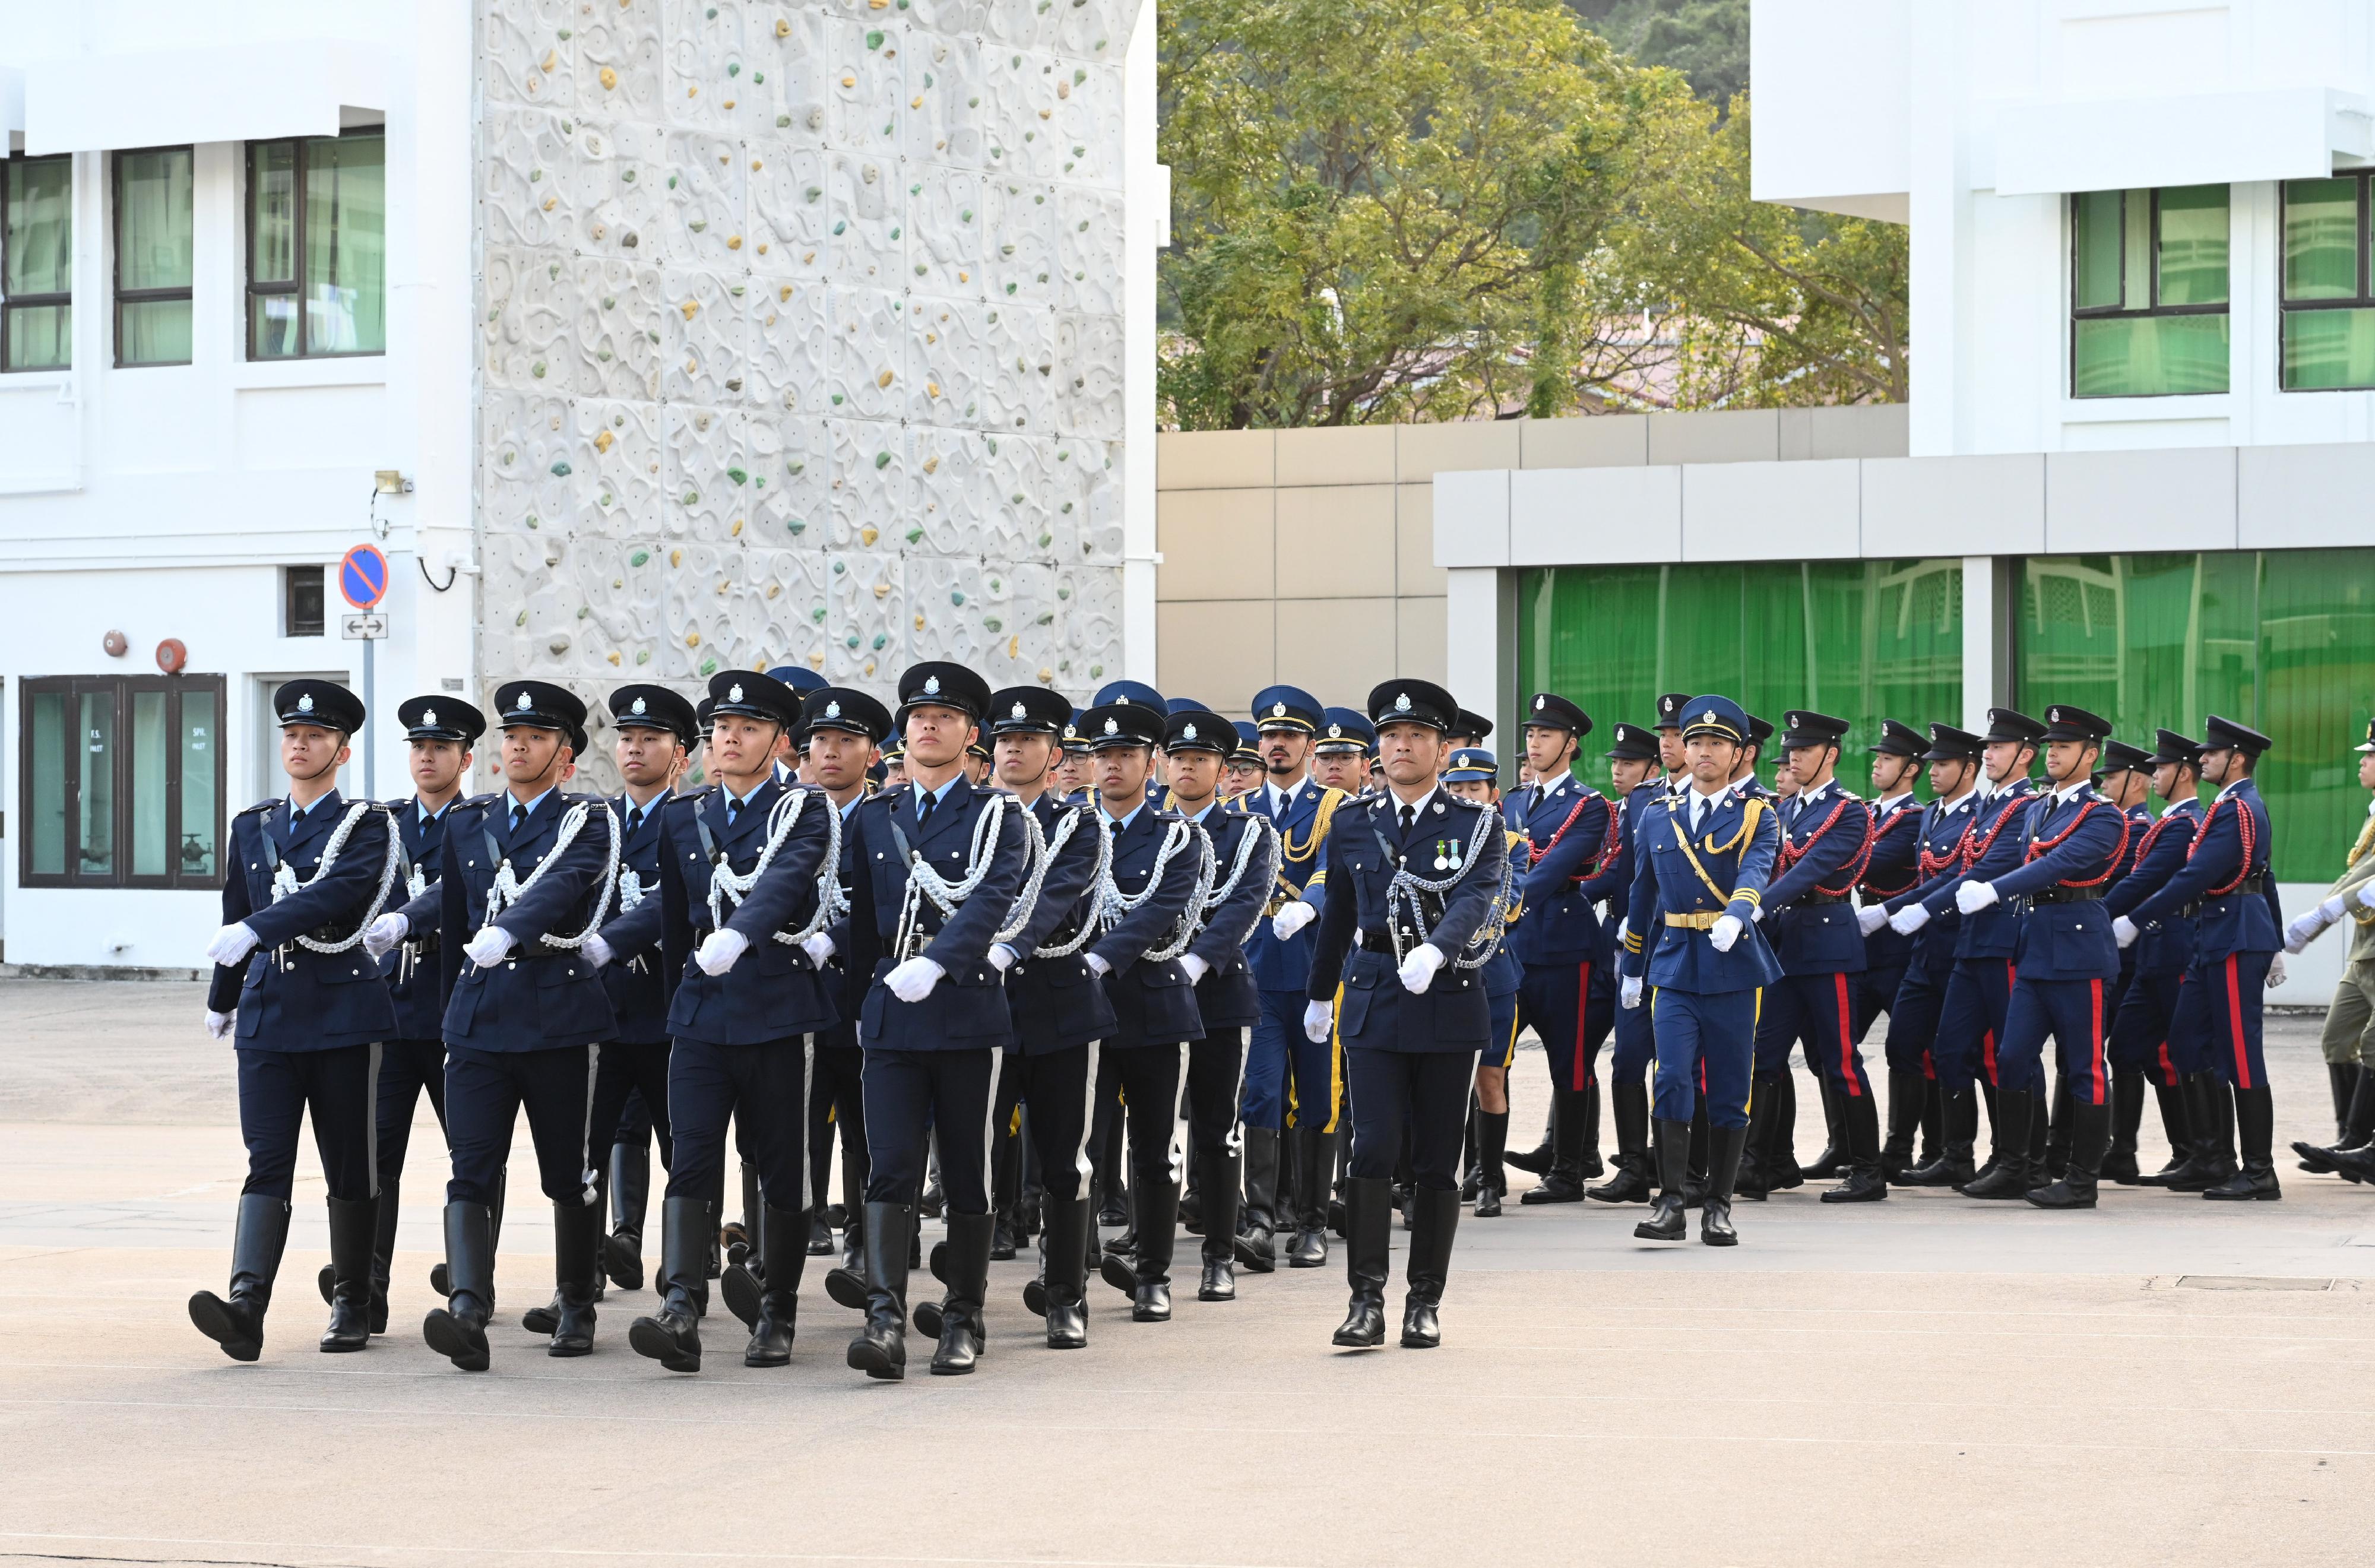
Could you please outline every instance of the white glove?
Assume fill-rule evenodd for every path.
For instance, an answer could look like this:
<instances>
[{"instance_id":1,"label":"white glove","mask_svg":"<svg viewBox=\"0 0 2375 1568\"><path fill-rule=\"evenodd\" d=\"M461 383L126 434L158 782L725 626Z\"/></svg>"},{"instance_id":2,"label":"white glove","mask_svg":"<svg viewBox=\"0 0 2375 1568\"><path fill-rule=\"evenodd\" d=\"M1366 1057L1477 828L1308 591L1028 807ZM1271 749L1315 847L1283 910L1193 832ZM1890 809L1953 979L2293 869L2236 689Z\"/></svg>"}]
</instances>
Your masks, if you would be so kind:
<instances>
[{"instance_id":1,"label":"white glove","mask_svg":"<svg viewBox=\"0 0 2375 1568\"><path fill-rule=\"evenodd\" d=\"M731 928L721 928L713 932L703 943L694 955L694 961L706 975L716 976L727 973L750 946L750 937Z\"/></svg>"},{"instance_id":2,"label":"white glove","mask_svg":"<svg viewBox=\"0 0 2375 1568\"><path fill-rule=\"evenodd\" d=\"M1991 883L1966 881L1958 887L1956 893L1956 906L1961 913L1967 915L1974 914L2000 902L2000 896Z\"/></svg>"},{"instance_id":3,"label":"white glove","mask_svg":"<svg viewBox=\"0 0 2375 1568\"><path fill-rule=\"evenodd\" d=\"M615 955L610 947L598 932L587 934L581 945L579 951L598 969L613 961Z\"/></svg>"},{"instance_id":4,"label":"white glove","mask_svg":"<svg viewBox=\"0 0 2375 1568\"><path fill-rule=\"evenodd\" d=\"M1017 955L1011 947L1004 943L992 944L987 955L987 961L995 970L1003 975L1017 961Z\"/></svg>"},{"instance_id":5,"label":"white glove","mask_svg":"<svg viewBox=\"0 0 2375 1568\"><path fill-rule=\"evenodd\" d=\"M1423 943L1412 951L1398 969L1398 979L1407 991L1414 995L1425 993L1436 973L1446 961L1443 953L1431 943Z\"/></svg>"},{"instance_id":6,"label":"white glove","mask_svg":"<svg viewBox=\"0 0 2375 1568\"><path fill-rule=\"evenodd\" d=\"M837 950L836 945L830 935L821 930L805 939L800 946L815 968L821 970L827 961Z\"/></svg>"},{"instance_id":7,"label":"white glove","mask_svg":"<svg viewBox=\"0 0 2375 1568\"><path fill-rule=\"evenodd\" d=\"M1862 934L1869 937L1889 923L1890 917L1884 905L1875 904L1860 909L1858 916L1859 925Z\"/></svg>"},{"instance_id":8,"label":"white glove","mask_svg":"<svg viewBox=\"0 0 2375 1568\"><path fill-rule=\"evenodd\" d=\"M235 1021L236 1012L219 1012L209 1009L205 1014L205 1030L211 1038L219 1041L228 1038L231 1033Z\"/></svg>"},{"instance_id":9,"label":"white glove","mask_svg":"<svg viewBox=\"0 0 2375 1568\"><path fill-rule=\"evenodd\" d=\"M2333 925L2342 919L2347 912L2347 894L2336 894L2318 905L2316 913L2321 920L2321 927Z\"/></svg>"},{"instance_id":10,"label":"white glove","mask_svg":"<svg viewBox=\"0 0 2375 1568\"><path fill-rule=\"evenodd\" d=\"M221 927L205 951L209 961L220 966L229 967L242 963L260 943L256 934L243 922Z\"/></svg>"},{"instance_id":11,"label":"white glove","mask_svg":"<svg viewBox=\"0 0 2375 1568\"><path fill-rule=\"evenodd\" d=\"M1084 961L1095 975L1102 979L1112 972L1112 964L1100 955L1091 951L1083 955Z\"/></svg>"},{"instance_id":12,"label":"white glove","mask_svg":"<svg viewBox=\"0 0 2375 1568\"><path fill-rule=\"evenodd\" d=\"M1709 929L1710 943L1718 953L1728 953L1743 934L1744 926L1738 917L1726 914L1719 918Z\"/></svg>"},{"instance_id":13,"label":"white glove","mask_svg":"<svg viewBox=\"0 0 2375 1568\"><path fill-rule=\"evenodd\" d=\"M2362 908L2375 912L2375 879L2371 879L2357 888L2354 901Z\"/></svg>"},{"instance_id":14,"label":"white glove","mask_svg":"<svg viewBox=\"0 0 2375 1568\"><path fill-rule=\"evenodd\" d=\"M1282 941L1289 939L1316 918L1316 910L1307 902L1293 901L1282 906L1272 919L1273 937Z\"/></svg>"},{"instance_id":15,"label":"white glove","mask_svg":"<svg viewBox=\"0 0 2375 1568\"><path fill-rule=\"evenodd\" d=\"M1312 1001L1307 1004L1304 1018L1304 1031L1307 1039L1316 1043L1326 1043L1331 1035L1333 1024L1333 1005L1327 1001Z\"/></svg>"},{"instance_id":16,"label":"white glove","mask_svg":"<svg viewBox=\"0 0 2375 1568\"><path fill-rule=\"evenodd\" d=\"M368 955L374 960L379 959L404 940L409 930L409 917L400 913L388 913L381 915L365 930L361 944Z\"/></svg>"},{"instance_id":17,"label":"white glove","mask_svg":"<svg viewBox=\"0 0 2375 1568\"><path fill-rule=\"evenodd\" d=\"M1759 904L1752 909L1751 924L1761 924L1762 919L1765 912L1763 906Z\"/></svg>"},{"instance_id":18,"label":"white glove","mask_svg":"<svg viewBox=\"0 0 2375 1568\"><path fill-rule=\"evenodd\" d=\"M512 934L499 925L490 925L480 930L464 947L464 954L478 967L486 968L501 961L514 946L515 940Z\"/></svg>"},{"instance_id":19,"label":"white glove","mask_svg":"<svg viewBox=\"0 0 2375 1568\"><path fill-rule=\"evenodd\" d=\"M910 1004L919 1003L927 998L946 973L941 965L927 957L919 956L898 964L885 977L885 983L898 999Z\"/></svg>"},{"instance_id":20,"label":"white glove","mask_svg":"<svg viewBox=\"0 0 2375 1568\"><path fill-rule=\"evenodd\" d=\"M1210 963L1192 952L1184 954L1179 959L1180 965L1189 979L1191 985L1199 984L1210 971Z\"/></svg>"},{"instance_id":21,"label":"white glove","mask_svg":"<svg viewBox=\"0 0 2375 1568\"><path fill-rule=\"evenodd\" d=\"M2113 930L2117 946L2123 949L2131 946L2137 938L2140 932L2131 919L2124 915L2114 918Z\"/></svg>"},{"instance_id":22,"label":"white glove","mask_svg":"<svg viewBox=\"0 0 2375 1568\"><path fill-rule=\"evenodd\" d=\"M1637 1008L1642 1005L1645 987L1643 977L1628 976L1622 979L1620 984L1620 1002L1622 1007L1628 1009Z\"/></svg>"},{"instance_id":23,"label":"white glove","mask_svg":"<svg viewBox=\"0 0 2375 1568\"><path fill-rule=\"evenodd\" d=\"M2274 989L2285 984L2286 971L2283 954L2272 955L2270 966L2265 978L2265 988Z\"/></svg>"},{"instance_id":24,"label":"white glove","mask_svg":"<svg viewBox=\"0 0 2375 1568\"><path fill-rule=\"evenodd\" d=\"M2329 923L2322 906L2296 917L2287 927L2284 945L2286 952L2298 955L2317 937L2321 934Z\"/></svg>"},{"instance_id":25,"label":"white glove","mask_svg":"<svg viewBox=\"0 0 2375 1568\"><path fill-rule=\"evenodd\" d=\"M1629 915L1621 920L1615 933L1615 943L1617 948L1621 949L1626 946L1629 934Z\"/></svg>"},{"instance_id":26,"label":"white glove","mask_svg":"<svg viewBox=\"0 0 2375 1568\"><path fill-rule=\"evenodd\" d=\"M1930 916L1925 905L1915 903L1907 906L1889 919L1890 928L1901 935L1912 935L1929 923Z\"/></svg>"}]
</instances>

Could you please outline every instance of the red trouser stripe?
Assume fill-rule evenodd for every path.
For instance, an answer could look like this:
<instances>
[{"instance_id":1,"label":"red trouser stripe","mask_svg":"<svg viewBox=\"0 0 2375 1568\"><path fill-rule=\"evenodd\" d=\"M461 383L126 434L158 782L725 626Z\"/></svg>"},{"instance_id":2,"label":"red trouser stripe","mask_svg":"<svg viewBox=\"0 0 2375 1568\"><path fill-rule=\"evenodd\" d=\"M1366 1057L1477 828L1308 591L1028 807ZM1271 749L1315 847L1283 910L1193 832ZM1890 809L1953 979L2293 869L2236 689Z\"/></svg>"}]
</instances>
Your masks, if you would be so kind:
<instances>
[{"instance_id":1,"label":"red trouser stripe","mask_svg":"<svg viewBox=\"0 0 2375 1568\"><path fill-rule=\"evenodd\" d=\"M2105 1057L2102 1030L2102 1007L2103 999L2102 980L2096 978L2090 982L2090 1007L2091 1012L2089 1040L2091 1055L2090 1070L2094 1081L2096 1104L2109 1103L2105 1077Z\"/></svg>"},{"instance_id":2,"label":"red trouser stripe","mask_svg":"<svg viewBox=\"0 0 2375 1568\"><path fill-rule=\"evenodd\" d=\"M2236 956L2230 954L2225 962L2224 970L2227 986L2230 1044L2235 1063L2237 1087L2246 1089L2257 1087L2251 1082L2240 1004Z\"/></svg>"},{"instance_id":3,"label":"red trouser stripe","mask_svg":"<svg viewBox=\"0 0 2375 1568\"><path fill-rule=\"evenodd\" d=\"M1587 1020L1592 964L1588 961L1579 965L1573 1059L1571 1090L1580 1091L1588 1087L1590 1081L1589 1055L1586 1047Z\"/></svg>"},{"instance_id":4,"label":"red trouser stripe","mask_svg":"<svg viewBox=\"0 0 2375 1568\"><path fill-rule=\"evenodd\" d=\"M1861 1097L1862 1091L1853 1069L1854 1043L1851 1034L1848 978L1844 973L1834 975L1837 985L1839 1032L1840 1068L1843 1080L1849 1097Z\"/></svg>"}]
</instances>

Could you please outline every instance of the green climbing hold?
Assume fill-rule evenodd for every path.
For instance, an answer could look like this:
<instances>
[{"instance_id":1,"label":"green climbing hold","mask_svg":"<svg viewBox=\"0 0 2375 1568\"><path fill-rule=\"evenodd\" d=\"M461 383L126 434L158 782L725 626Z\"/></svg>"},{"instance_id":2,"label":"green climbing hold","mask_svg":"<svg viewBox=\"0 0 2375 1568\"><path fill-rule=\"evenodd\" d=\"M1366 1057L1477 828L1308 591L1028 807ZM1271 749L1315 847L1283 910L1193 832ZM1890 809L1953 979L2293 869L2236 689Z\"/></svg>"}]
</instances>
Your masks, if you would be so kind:
<instances>
[{"instance_id":1,"label":"green climbing hold","mask_svg":"<svg viewBox=\"0 0 2375 1568\"><path fill-rule=\"evenodd\" d=\"M999 619L993 617L986 619L984 623L987 630L994 633L1002 631L1002 623Z\"/></svg>"},{"instance_id":2,"label":"green climbing hold","mask_svg":"<svg viewBox=\"0 0 2375 1568\"><path fill-rule=\"evenodd\" d=\"M573 472L572 466L565 460L556 460L550 466L549 472L555 477L566 477Z\"/></svg>"},{"instance_id":3,"label":"green climbing hold","mask_svg":"<svg viewBox=\"0 0 2375 1568\"><path fill-rule=\"evenodd\" d=\"M847 570L846 562L840 560L835 560L833 564L833 572L837 575L845 573Z\"/></svg>"},{"instance_id":4,"label":"green climbing hold","mask_svg":"<svg viewBox=\"0 0 2375 1568\"><path fill-rule=\"evenodd\" d=\"M806 466L805 460L793 459L787 461L787 469L790 474L797 476L804 472Z\"/></svg>"},{"instance_id":5,"label":"green climbing hold","mask_svg":"<svg viewBox=\"0 0 2375 1568\"><path fill-rule=\"evenodd\" d=\"M729 479L738 486L744 484L748 478L747 471L739 466L732 466L726 471Z\"/></svg>"},{"instance_id":6,"label":"green climbing hold","mask_svg":"<svg viewBox=\"0 0 2375 1568\"><path fill-rule=\"evenodd\" d=\"M866 46L869 51L879 49L884 41L885 35L883 31L877 29L868 31L866 38Z\"/></svg>"},{"instance_id":7,"label":"green climbing hold","mask_svg":"<svg viewBox=\"0 0 2375 1568\"><path fill-rule=\"evenodd\" d=\"M1090 673L1092 678L1102 678L1104 672L1104 667L1101 663L1091 665Z\"/></svg>"},{"instance_id":8,"label":"green climbing hold","mask_svg":"<svg viewBox=\"0 0 2375 1568\"><path fill-rule=\"evenodd\" d=\"M705 678L715 673L717 666L717 660L713 656L703 660L699 669L699 674Z\"/></svg>"},{"instance_id":9,"label":"green climbing hold","mask_svg":"<svg viewBox=\"0 0 2375 1568\"><path fill-rule=\"evenodd\" d=\"M1036 541L1039 548L1045 548L1052 545L1052 533L1043 533Z\"/></svg>"},{"instance_id":10,"label":"green climbing hold","mask_svg":"<svg viewBox=\"0 0 2375 1568\"><path fill-rule=\"evenodd\" d=\"M648 663L650 658L650 652L647 648L636 651L635 661L636 665L641 666Z\"/></svg>"},{"instance_id":11,"label":"green climbing hold","mask_svg":"<svg viewBox=\"0 0 2375 1568\"><path fill-rule=\"evenodd\" d=\"M878 453L874 465L878 471L888 466L892 461L892 454L886 451Z\"/></svg>"},{"instance_id":12,"label":"green climbing hold","mask_svg":"<svg viewBox=\"0 0 2375 1568\"><path fill-rule=\"evenodd\" d=\"M795 535L802 534L808 525L804 519L794 518L787 521L787 529Z\"/></svg>"},{"instance_id":13,"label":"green climbing hold","mask_svg":"<svg viewBox=\"0 0 2375 1568\"><path fill-rule=\"evenodd\" d=\"M683 494L682 504L691 506L697 503L699 500L699 494L697 490L689 489Z\"/></svg>"},{"instance_id":14,"label":"green climbing hold","mask_svg":"<svg viewBox=\"0 0 2375 1568\"><path fill-rule=\"evenodd\" d=\"M962 590L951 591L950 597L951 605L960 607L965 603L965 595Z\"/></svg>"},{"instance_id":15,"label":"green climbing hold","mask_svg":"<svg viewBox=\"0 0 2375 1568\"><path fill-rule=\"evenodd\" d=\"M637 172L632 167L623 171L620 177L623 183L634 183L637 178Z\"/></svg>"},{"instance_id":16,"label":"green climbing hold","mask_svg":"<svg viewBox=\"0 0 2375 1568\"><path fill-rule=\"evenodd\" d=\"M871 643L872 648L878 651L883 648L887 644L888 639L886 633L878 632L874 637Z\"/></svg>"},{"instance_id":17,"label":"green climbing hold","mask_svg":"<svg viewBox=\"0 0 2375 1568\"><path fill-rule=\"evenodd\" d=\"M906 541L911 545L918 543L922 540L925 535L925 531L922 527L918 526L909 529L905 536Z\"/></svg>"},{"instance_id":18,"label":"green climbing hold","mask_svg":"<svg viewBox=\"0 0 2375 1568\"><path fill-rule=\"evenodd\" d=\"M820 605L813 607L811 614L812 619L821 624L826 618L828 611L825 606Z\"/></svg>"},{"instance_id":19,"label":"green climbing hold","mask_svg":"<svg viewBox=\"0 0 2375 1568\"><path fill-rule=\"evenodd\" d=\"M1068 600L1070 595L1070 590L1069 586L1059 586L1058 590L1058 596L1059 600Z\"/></svg>"},{"instance_id":20,"label":"green climbing hold","mask_svg":"<svg viewBox=\"0 0 2375 1568\"><path fill-rule=\"evenodd\" d=\"M1054 612L1044 612L1036 619L1035 624L1045 626L1052 623L1055 619Z\"/></svg>"},{"instance_id":21,"label":"green climbing hold","mask_svg":"<svg viewBox=\"0 0 2375 1568\"><path fill-rule=\"evenodd\" d=\"M845 645L854 651L860 645L860 635L855 631L846 635L845 639Z\"/></svg>"},{"instance_id":22,"label":"green climbing hold","mask_svg":"<svg viewBox=\"0 0 2375 1568\"><path fill-rule=\"evenodd\" d=\"M547 362L539 360L533 363L531 370L532 376L536 379L544 379L547 372Z\"/></svg>"},{"instance_id":23,"label":"green climbing hold","mask_svg":"<svg viewBox=\"0 0 2375 1568\"><path fill-rule=\"evenodd\" d=\"M671 172L668 179L668 187L672 190L678 188L679 176Z\"/></svg>"},{"instance_id":24,"label":"green climbing hold","mask_svg":"<svg viewBox=\"0 0 2375 1568\"><path fill-rule=\"evenodd\" d=\"M830 395L830 400L833 406L839 407L845 402L844 394L834 393Z\"/></svg>"},{"instance_id":25,"label":"green climbing hold","mask_svg":"<svg viewBox=\"0 0 2375 1568\"><path fill-rule=\"evenodd\" d=\"M640 567L647 563L650 559L650 551L644 549L637 549L632 553L629 559L630 567Z\"/></svg>"},{"instance_id":26,"label":"green climbing hold","mask_svg":"<svg viewBox=\"0 0 2375 1568\"><path fill-rule=\"evenodd\" d=\"M845 233L846 229L846 220L837 220L831 232L835 236L839 236Z\"/></svg>"},{"instance_id":27,"label":"green climbing hold","mask_svg":"<svg viewBox=\"0 0 2375 1568\"><path fill-rule=\"evenodd\" d=\"M1073 502L1069 501L1066 501L1059 509L1060 513L1068 515L1073 509Z\"/></svg>"},{"instance_id":28,"label":"green climbing hold","mask_svg":"<svg viewBox=\"0 0 2375 1568\"><path fill-rule=\"evenodd\" d=\"M902 237L902 227L894 225L890 231L889 238L895 241Z\"/></svg>"},{"instance_id":29,"label":"green climbing hold","mask_svg":"<svg viewBox=\"0 0 2375 1568\"><path fill-rule=\"evenodd\" d=\"M787 114L779 114L776 118L775 124L777 128L788 128L791 124L791 116Z\"/></svg>"},{"instance_id":30,"label":"green climbing hold","mask_svg":"<svg viewBox=\"0 0 2375 1568\"><path fill-rule=\"evenodd\" d=\"M727 68L727 73L730 77L738 77L740 72L740 65L738 62L729 62Z\"/></svg>"}]
</instances>

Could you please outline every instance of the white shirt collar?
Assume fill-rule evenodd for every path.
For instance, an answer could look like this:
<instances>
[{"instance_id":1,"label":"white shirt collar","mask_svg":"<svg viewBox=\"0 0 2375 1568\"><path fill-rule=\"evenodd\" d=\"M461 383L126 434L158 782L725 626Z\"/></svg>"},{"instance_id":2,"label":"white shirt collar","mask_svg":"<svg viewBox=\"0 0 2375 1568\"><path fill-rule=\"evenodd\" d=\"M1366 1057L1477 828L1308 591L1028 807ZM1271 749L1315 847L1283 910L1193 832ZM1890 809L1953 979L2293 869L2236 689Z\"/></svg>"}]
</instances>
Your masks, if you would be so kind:
<instances>
[{"instance_id":1,"label":"white shirt collar","mask_svg":"<svg viewBox=\"0 0 2375 1568\"><path fill-rule=\"evenodd\" d=\"M2091 788L2091 782L2082 775L2070 784L2051 791L2055 805L2067 805L2082 792Z\"/></svg>"},{"instance_id":2,"label":"white shirt collar","mask_svg":"<svg viewBox=\"0 0 2375 1568\"><path fill-rule=\"evenodd\" d=\"M1907 790L1877 799L1873 803L1875 812L1885 811L1912 797L1912 791Z\"/></svg>"},{"instance_id":3,"label":"white shirt collar","mask_svg":"<svg viewBox=\"0 0 2375 1568\"><path fill-rule=\"evenodd\" d=\"M2232 795L2245 784L2249 782L2249 776L2239 780L2222 788L2215 799L2224 800Z\"/></svg>"}]
</instances>

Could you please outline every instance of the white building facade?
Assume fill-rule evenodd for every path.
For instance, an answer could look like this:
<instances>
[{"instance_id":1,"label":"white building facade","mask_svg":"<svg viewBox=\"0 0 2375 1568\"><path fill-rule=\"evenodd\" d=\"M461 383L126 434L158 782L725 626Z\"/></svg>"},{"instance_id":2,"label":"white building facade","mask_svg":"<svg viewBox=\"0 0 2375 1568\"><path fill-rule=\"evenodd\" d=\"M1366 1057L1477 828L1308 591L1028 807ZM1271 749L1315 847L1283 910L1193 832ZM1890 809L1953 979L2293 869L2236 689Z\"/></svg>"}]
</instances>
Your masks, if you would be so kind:
<instances>
[{"instance_id":1,"label":"white building facade","mask_svg":"<svg viewBox=\"0 0 2375 1568\"><path fill-rule=\"evenodd\" d=\"M2159 725L2196 734L2205 711L2234 715L2276 737L2263 769L2288 905L2334 873L2367 809L2350 764L2375 696L2375 9L2358 0L1756 0L1753 16L1757 198L1910 225L1912 401L1897 452L1796 450L1684 438L1592 458L1597 466L1464 472L1436 478L1436 560L1448 573L1451 680L1510 713L1522 690L1547 686L1616 704L1682 688L1738 691L1752 709L1805 705L1858 721L1978 720L1989 705L2070 701L2104 713L2145 745ZM2280 999L2322 1002L2340 955L2313 950Z\"/></svg>"},{"instance_id":2,"label":"white building facade","mask_svg":"<svg viewBox=\"0 0 2375 1568\"><path fill-rule=\"evenodd\" d=\"M1045 7L1027 0L372 0L0 4L0 676L5 676L5 956L26 966L191 968L214 925L228 817L278 786L268 692L294 674L330 675L370 695L374 719L342 782L384 797L408 791L395 703L418 692L488 695L519 675L567 682L589 699L630 678L700 690L714 669L798 664L879 690L911 658L962 657L998 682L1041 680L1076 695L1152 656L1152 483L1126 462L1124 430L1152 424L1152 34L1135 0ZM365 543L389 560L384 641L349 640L337 562Z\"/></svg>"}]
</instances>

